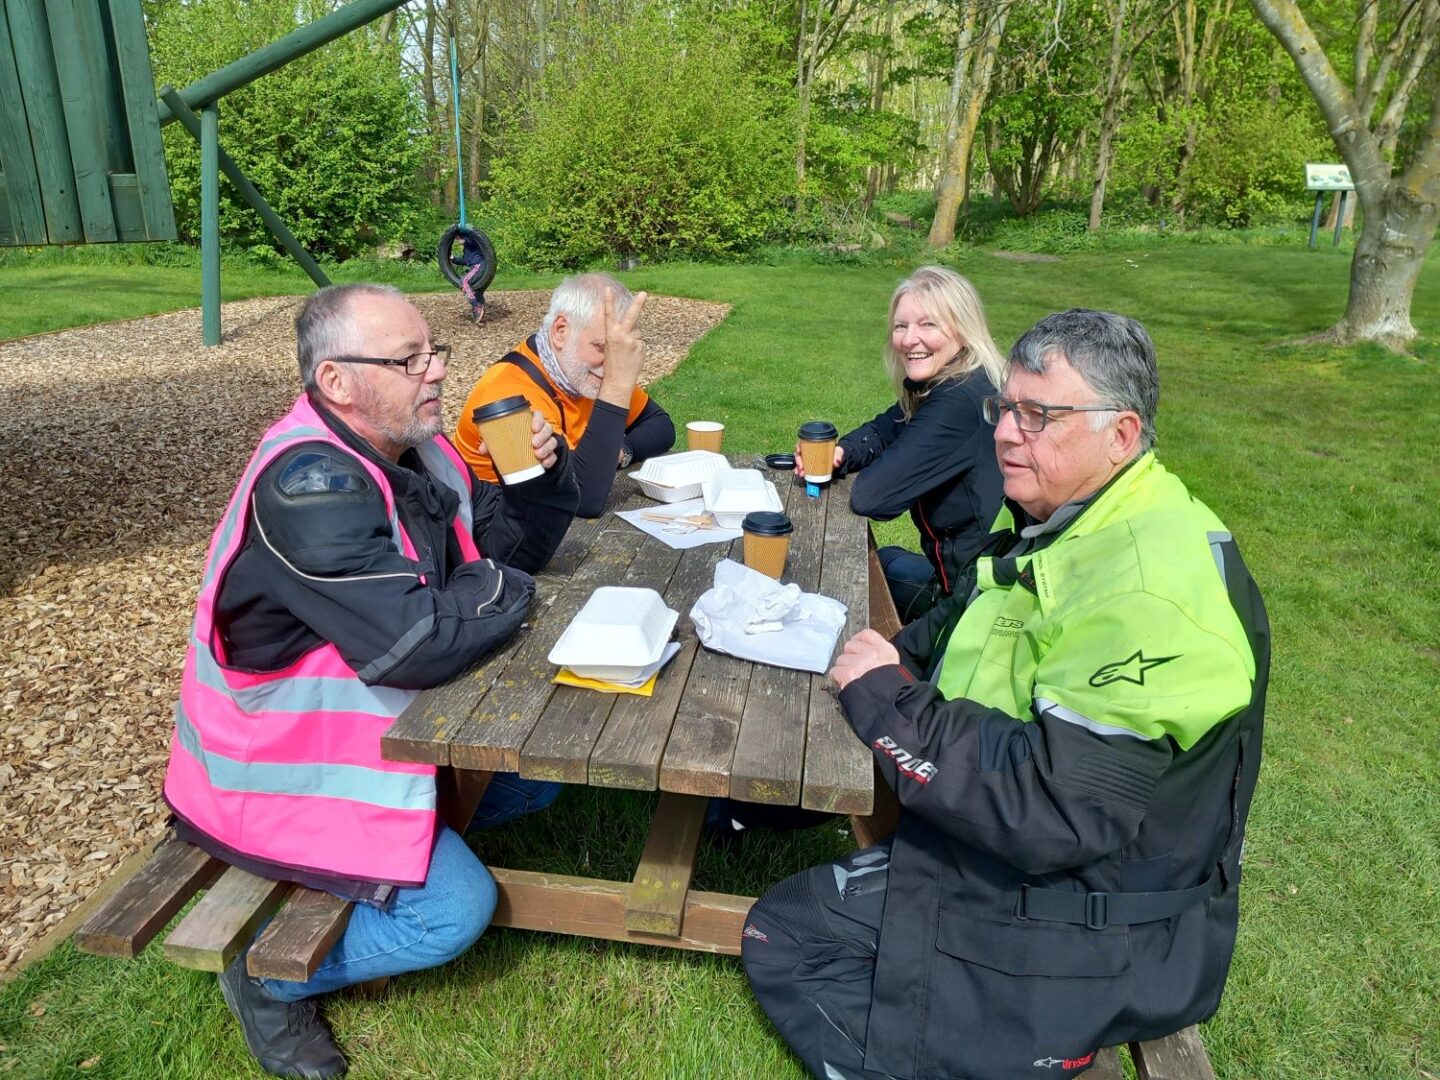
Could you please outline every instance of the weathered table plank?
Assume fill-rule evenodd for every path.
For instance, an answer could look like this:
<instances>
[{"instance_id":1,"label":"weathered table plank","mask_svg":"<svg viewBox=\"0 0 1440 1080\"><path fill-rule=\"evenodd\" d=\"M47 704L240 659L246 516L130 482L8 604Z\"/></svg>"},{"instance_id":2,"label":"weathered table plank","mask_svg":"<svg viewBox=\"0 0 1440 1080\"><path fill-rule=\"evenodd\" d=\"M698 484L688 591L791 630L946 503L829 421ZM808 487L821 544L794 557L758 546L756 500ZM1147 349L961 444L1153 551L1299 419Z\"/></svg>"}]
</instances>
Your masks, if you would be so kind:
<instances>
[{"instance_id":1,"label":"weathered table plank","mask_svg":"<svg viewBox=\"0 0 1440 1080\"><path fill-rule=\"evenodd\" d=\"M813 676L809 705L802 805L810 809L849 814L869 814L873 808L872 761L869 751L853 733L823 675ZM869 624L866 532L867 520L848 512L849 478L832 482L828 495L832 512L827 512L820 591L843 602L848 608L847 622L838 646Z\"/></svg>"},{"instance_id":2,"label":"weathered table plank","mask_svg":"<svg viewBox=\"0 0 1440 1080\"><path fill-rule=\"evenodd\" d=\"M754 668L731 770L729 796L743 801L794 806L800 801L811 676L808 672L758 664ZM794 525L783 581L797 584L805 592L814 592L818 587L823 559L824 524L828 497L808 498L803 484L792 483L783 474L777 482L786 496L786 510Z\"/></svg>"},{"instance_id":3,"label":"weathered table plank","mask_svg":"<svg viewBox=\"0 0 1440 1080\"><path fill-rule=\"evenodd\" d=\"M660 765L660 789L698 795L725 796L729 794L729 776L754 663L702 648L696 652ZM741 540L734 541L729 557L741 559Z\"/></svg>"},{"instance_id":4,"label":"weathered table plank","mask_svg":"<svg viewBox=\"0 0 1440 1080\"><path fill-rule=\"evenodd\" d=\"M136 874L97 909L74 936L76 947L85 952L108 957L135 958L141 951L199 889L207 887L224 870L224 864L212 858L199 848L172 838L164 843Z\"/></svg>"},{"instance_id":5,"label":"weathered table plank","mask_svg":"<svg viewBox=\"0 0 1440 1080\"><path fill-rule=\"evenodd\" d=\"M586 602L595 587L619 581L638 549L630 538L614 531L601 531L584 562L567 581L546 611L532 623L531 629L512 654L503 671L450 739L450 764L460 768L514 773L520 767L520 750L556 688L551 680L556 669L546 658L573 617Z\"/></svg>"},{"instance_id":6,"label":"weathered table plank","mask_svg":"<svg viewBox=\"0 0 1440 1080\"><path fill-rule=\"evenodd\" d=\"M685 550L664 594L667 605L682 613L676 629L681 651L660 673L653 695L649 699L628 695L614 703L605 727L591 752L588 781L592 786L655 790L659 784L659 764L669 738L673 720L700 646L688 613L694 602L712 583L715 565L728 553L728 545L712 544Z\"/></svg>"},{"instance_id":7,"label":"weathered table plank","mask_svg":"<svg viewBox=\"0 0 1440 1080\"><path fill-rule=\"evenodd\" d=\"M246 957L247 971L251 976L301 982L310 978L348 925L352 904L329 893L298 887L291 892L285 905L250 947Z\"/></svg>"},{"instance_id":8,"label":"weathered table plank","mask_svg":"<svg viewBox=\"0 0 1440 1080\"><path fill-rule=\"evenodd\" d=\"M619 695L610 695L579 688L562 686L557 688L521 751L519 772L527 778L585 784L588 777L590 754L608 719ZM629 587L652 588L664 595L680 561L681 552L649 539L627 523L617 520L612 527L621 535L622 541L638 545L638 552L620 584ZM681 609L681 621L686 619L686 609Z\"/></svg>"},{"instance_id":9,"label":"weathered table plank","mask_svg":"<svg viewBox=\"0 0 1440 1080\"><path fill-rule=\"evenodd\" d=\"M575 569L582 564L609 518L573 520L556 554L537 579L538 588L527 625L502 648L490 654L469 671L447 683L420 693L382 738L382 754L389 760L450 765L450 744L480 700L485 697L531 629L542 618Z\"/></svg>"},{"instance_id":10,"label":"weathered table plank","mask_svg":"<svg viewBox=\"0 0 1440 1080\"><path fill-rule=\"evenodd\" d=\"M1216 1080L1197 1026L1192 1026L1164 1038L1130 1045L1131 1053L1139 1080Z\"/></svg>"},{"instance_id":11,"label":"weathered table plank","mask_svg":"<svg viewBox=\"0 0 1440 1080\"><path fill-rule=\"evenodd\" d=\"M180 966L215 972L222 972L249 942L258 928L280 905L291 886L287 883L262 878L231 866L190 911L166 939L164 949L167 958Z\"/></svg>"}]
</instances>

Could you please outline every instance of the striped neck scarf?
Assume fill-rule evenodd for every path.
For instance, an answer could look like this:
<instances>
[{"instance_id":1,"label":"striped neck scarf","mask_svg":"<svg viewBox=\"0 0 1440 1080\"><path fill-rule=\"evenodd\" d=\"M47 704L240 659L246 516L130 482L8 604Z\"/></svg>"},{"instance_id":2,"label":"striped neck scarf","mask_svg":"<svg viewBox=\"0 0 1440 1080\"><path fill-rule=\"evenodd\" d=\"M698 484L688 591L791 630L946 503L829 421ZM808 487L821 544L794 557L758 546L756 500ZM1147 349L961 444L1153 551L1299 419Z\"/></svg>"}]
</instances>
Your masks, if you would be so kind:
<instances>
[{"instance_id":1,"label":"striped neck scarf","mask_svg":"<svg viewBox=\"0 0 1440 1080\"><path fill-rule=\"evenodd\" d=\"M577 398L583 396L565 374L552 347L548 330L543 327L535 336L536 351L542 362L547 375L560 391L568 397Z\"/></svg>"}]
</instances>

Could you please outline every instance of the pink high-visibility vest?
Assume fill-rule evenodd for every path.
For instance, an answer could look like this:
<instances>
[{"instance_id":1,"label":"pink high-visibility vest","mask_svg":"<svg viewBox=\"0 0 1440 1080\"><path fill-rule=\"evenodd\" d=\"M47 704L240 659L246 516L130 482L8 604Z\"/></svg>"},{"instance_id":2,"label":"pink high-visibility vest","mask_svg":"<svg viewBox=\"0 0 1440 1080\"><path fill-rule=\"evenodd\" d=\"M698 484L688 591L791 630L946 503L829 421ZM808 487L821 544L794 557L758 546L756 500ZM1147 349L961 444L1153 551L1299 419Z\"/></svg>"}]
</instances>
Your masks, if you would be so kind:
<instances>
[{"instance_id":1,"label":"pink high-visibility vest","mask_svg":"<svg viewBox=\"0 0 1440 1080\"><path fill-rule=\"evenodd\" d=\"M383 495L396 549L412 560L417 553L396 512L393 492L382 470L345 446L302 394L288 414L266 431L213 534L185 663L164 793L171 807L191 825L225 846L259 860L313 873L406 886L424 882L436 829L435 766L382 759L379 739L416 692L364 684L331 643L318 646L281 671L257 673L230 668L214 620L215 603L228 568L244 544L252 489L261 473L280 454L301 441L324 441L358 461ZM416 449L430 474L457 492L461 505L452 526L466 561L482 558L473 540L471 473L443 435Z\"/></svg>"}]
</instances>

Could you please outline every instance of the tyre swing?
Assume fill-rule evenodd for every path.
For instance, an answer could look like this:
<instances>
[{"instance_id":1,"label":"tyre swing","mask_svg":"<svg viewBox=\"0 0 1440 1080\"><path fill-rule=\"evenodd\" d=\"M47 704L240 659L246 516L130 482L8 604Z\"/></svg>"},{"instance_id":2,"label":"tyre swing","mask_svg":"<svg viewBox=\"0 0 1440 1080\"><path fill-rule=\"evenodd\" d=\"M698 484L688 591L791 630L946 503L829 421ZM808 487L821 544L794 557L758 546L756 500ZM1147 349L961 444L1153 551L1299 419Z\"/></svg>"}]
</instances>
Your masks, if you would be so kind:
<instances>
[{"instance_id":1,"label":"tyre swing","mask_svg":"<svg viewBox=\"0 0 1440 1080\"><path fill-rule=\"evenodd\" d=\"M483 323L485 314L485 291L494 279L497 267L497 258L493 244L485 233L468 225L466 218L462 148L459 117L460 113L459 86L456 42L452 28L450 47L453 110L457 161L457 183L459 222L444 230L437 248L437 260L442 274L449 283L461 290L470 306L472 322ZM457 241L461 249L456 256Z\"/></svg>"}]
</instances>

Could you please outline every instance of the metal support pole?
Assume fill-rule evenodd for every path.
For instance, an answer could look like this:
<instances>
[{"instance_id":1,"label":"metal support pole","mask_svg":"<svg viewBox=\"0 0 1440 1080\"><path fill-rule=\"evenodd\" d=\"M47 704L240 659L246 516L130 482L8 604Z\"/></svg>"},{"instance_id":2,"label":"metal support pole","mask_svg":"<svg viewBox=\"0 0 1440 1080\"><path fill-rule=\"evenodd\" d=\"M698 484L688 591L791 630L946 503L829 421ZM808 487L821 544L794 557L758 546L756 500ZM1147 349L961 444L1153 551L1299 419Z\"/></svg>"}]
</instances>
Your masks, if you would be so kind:
<instances>
[{"instance_id":1,"label":"metal support pole","mask_svg":"<svg viewBox=\"0 0 1440 1080\"><path fill-rule=\"evenodd\" d=\"M1344 222L1348 192L1341 190L1338 195L1338 201L1335 228L1332 241L1332 248L1339 245Z\"/></svg>"},{"instance_id":2,"label":"metal support pole","mask_svg":"<svg viewBox=\"0 0 1440 1080\"><path fill-rule=\"evenodd\" d=\"M219 229L218 106L212 102L203 107L201 118L201 228L203 345L218 346L221 342L220 234Z\"/></svg>"},{"instance_id":3,"label":"metal support pole","mask_svg":"<svg viewBox=\"0 0 1440 1080\"><path fill-rule=\"evenodd\" d=\"M1315 250L1317 246L1317 234L1322 212L1324 194L1323 191L1317 191L1308 244L1309 250Z\"/></svg>"},{"instance_id":4,"label":"metal support pole","mask_svg":"<svg viewBox=\"0 0 1440 1080\"><path fill-rule=\"evenodd\" d=\"M330 280L226 152L217 146L219 168L231 182L242 199L257 211L267 227L285 249L301 266L316 285L322 287L331 284ZM172 86L164 86L159 96L165 100L176 117L193 137L200 141L202 136L200 120L181 99Z\"/></svg>"},{"instance_id":5,"label":"metal support pole","mask_svg":"<svg viewBox=\"0 0 1440 1080\"><path fill-rule=\"evenodd\" d=\"M345 6L302 27L206 76L180 92L181 99L192 108L217 99L375 19L398 8L406 0L355 0ZM179 118L172 104L167 101L156 106L161 126Z\"/></svg>"}]
</instances>

